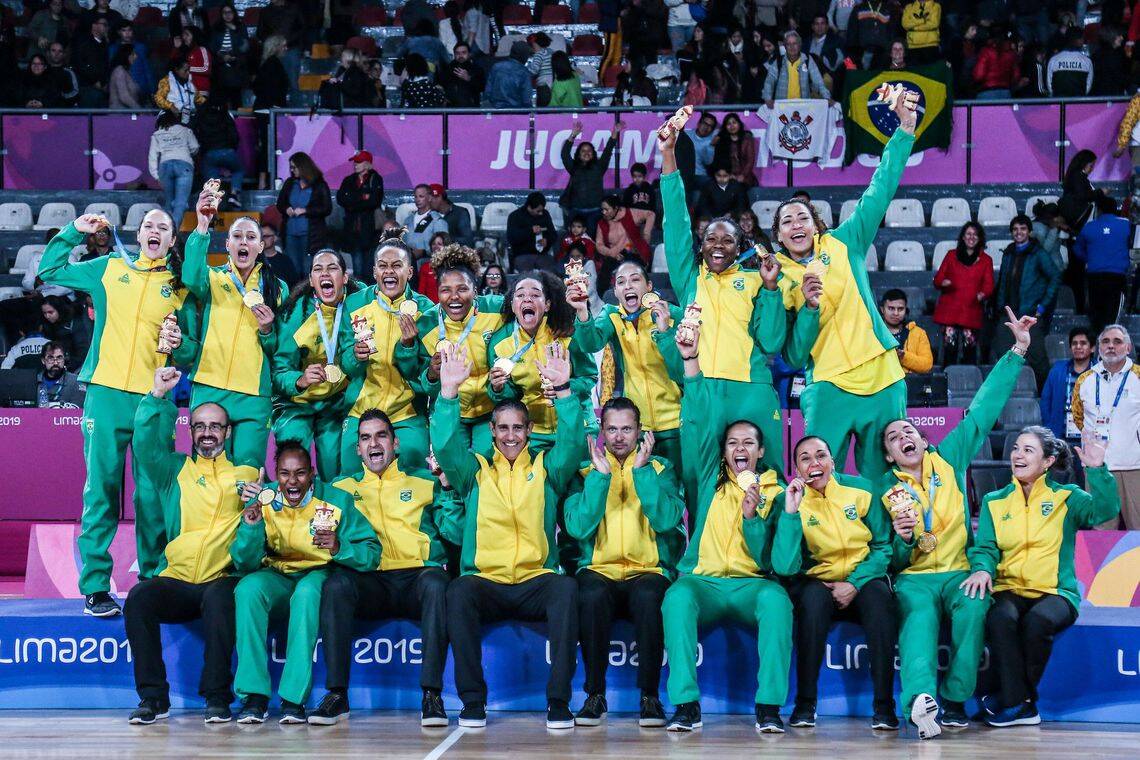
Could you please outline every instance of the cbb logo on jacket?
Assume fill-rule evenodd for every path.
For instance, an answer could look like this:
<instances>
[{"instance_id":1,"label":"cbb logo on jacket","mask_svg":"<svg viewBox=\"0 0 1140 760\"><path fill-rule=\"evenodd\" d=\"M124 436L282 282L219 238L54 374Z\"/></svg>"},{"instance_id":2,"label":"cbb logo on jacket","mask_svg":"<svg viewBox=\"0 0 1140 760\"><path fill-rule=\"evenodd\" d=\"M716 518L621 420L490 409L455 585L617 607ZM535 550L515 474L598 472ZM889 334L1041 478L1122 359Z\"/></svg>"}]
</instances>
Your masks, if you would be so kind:
<instances>
[{"instance_id":1,"label":"cbb logo on jacket","mask_svg":"<svg viewBox=\"0 0 1140 760\"><path fill-rule=\"evenodd\" d=\"M844 514L847 519L853 521L858 518L858 514L856 506L853 503L844 507Z\"/></svg>"}]
</instances>

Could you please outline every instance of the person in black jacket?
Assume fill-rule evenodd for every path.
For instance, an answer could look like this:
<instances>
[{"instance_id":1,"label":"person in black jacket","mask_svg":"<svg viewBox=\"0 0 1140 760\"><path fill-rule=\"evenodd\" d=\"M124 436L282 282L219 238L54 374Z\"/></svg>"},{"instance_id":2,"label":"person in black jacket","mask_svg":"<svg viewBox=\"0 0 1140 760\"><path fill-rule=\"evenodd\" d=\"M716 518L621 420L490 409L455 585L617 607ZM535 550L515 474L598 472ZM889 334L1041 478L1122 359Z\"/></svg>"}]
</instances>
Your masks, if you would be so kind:
<instances>
[{"instance_id":1,"label":"person in black jacket","mask_svg":"<svg viewBox=\"0 0 1140 760\"><path fill-rule=\"evenodd\" d=\"M747 190L744 185L731 177L727 168L722 165L716 167L713 179L705 184L700 191L697 204L697 215L706 215L713 219L723 216L734 215L748 208L748 201Z\"/></svg>"},{"instance_id":2,"label":"person in black jacket","mask_svg":"<svg viewBox=\"0 0 1140 760\"><path fill-rule=\"evenodd\" d=\"M178 0L171 9L168 22L170 38L179 38L186 27L195 27L202 30L208 29L209 25L206 17L197 0Z\"/></svg>"},{"instance_id":3,"label":"person in black jacket","mask_svg":"<svg viewBox=\"0 0 1140 760\"><path fill-rule=\"evenodd\" d=\"M27 70L21 75L19 100L17 106L27 108L58 108L63 107L63 101L62 94L59 89L57 78L49 71L45 57L37 53L31 57Z\"/></svg>"},{"instance_id":4,"label":"person in black jacket","mask_svg":"<svg viewBox=\"0 0 1140 760\"><path fill-rule=\"evenodd\" d=\"M546 200L542 193L536 191L529 194L523 206L511 213L507 220L507 237L512 268L516 271L526 271L532 269L545 269L551 271L556 271L553 253L557 235L552 219L546 208Z\"/></svg>"},{"instance_id":5,"label":"person in black jacket","mask_svg":"<svg viewBox=\"0 0 1140 760\"><path fill-rule=\"evenodd\" d=\"M108 86L110 71L108 28L106 18L97 17L93 20L89 33L77 35L77 39L72 52L72 64L79 83L79 106L85 108L105 108L108 104Z\"/></svg>"},{"instance_id":6,"label":"person in black jacket","mask_svg":"<svg viewBox=\"0 0 1140 760\"><path fill-rule=\"evenodd\" d=\"M239 141L236 125L228 109L227 96L225 92L220 90L212 90L205 105L197 114L194 125L194 130L199 142L200 150L203 157L202 173L205 178L222 178L221 170L228 170L230 177L230 193L231 197L241 190L244 177L244 167L237 153Z\"/></svg>"},{"instance_id":7,"label":"person in black jacket","mask_svg":"<svg viewBox=\"0 0 1140 760\"><path fill-rule=\"evenodd\" d=\"M472 228L471 217L467 209L456 206L450 199L443 185L437 183L429 185L431 209L437 213L448 226L448 232L451 240L465 246L474 247L474 234Z\"/></svg>"},{"instance_id":8,"label":"person in black jacket","mask_svg":"<svg viewBox=\"0 0 1140 760\"><path fill-rule=\"evenodd\" d=\"M485 75L481 67L472 60L469 45L465 42L458 42L453 49L453 59L437 71L437 81L443 87L450 105L457 107L478 107L481 102L481 96L485 86Z\"/></svg>"},{"instance_id":9,"label":"person in black jacket","mask_svg":"<svg viewBox=\"0 0 1140 760\"><path fill-rule=\"evenodd\" d=\"M373 155L369 151L361 150L352 157L354 172L343 180L337 192L336 201L345 210L344 248L353 258L354 270L360 277L370 273L372 268L366 265L367 254L371 251L376 232L375 221L375 212L382 204L384 197L384 186L382 177L373 168Z\"/></svg>"},{"instance_id":10,"label":"person in black jacket","mask_svg":"<svg viewBox=\"0 0 1140 760\"><path fill-rule=\"evenodd\" d=\"M290 177L284 182L278 195L276 206L282 215L284 251L300 271L309 271L309 255L329 245L326 219L332 210L331 193L322 173L307 153L298 152L291 155L289 161Z\"/></svg>"}]
</instances>

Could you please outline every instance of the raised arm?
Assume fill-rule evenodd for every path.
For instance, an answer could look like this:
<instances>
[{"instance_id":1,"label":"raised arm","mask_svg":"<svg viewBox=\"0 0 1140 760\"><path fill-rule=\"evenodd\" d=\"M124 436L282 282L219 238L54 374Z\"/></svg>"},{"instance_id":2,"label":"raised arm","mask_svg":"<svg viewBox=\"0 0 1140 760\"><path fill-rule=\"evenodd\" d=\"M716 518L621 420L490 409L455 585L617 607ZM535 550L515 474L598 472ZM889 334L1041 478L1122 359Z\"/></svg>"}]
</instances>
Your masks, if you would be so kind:
<instances>
[{"instance_id":1,"label":"raised arm","mask_svg":"<svg viewBox=\"0 0 1140 760\"><path fill-rule=\"evenodd\" d=\"M179 411L166 395L181 381L181 372L172 367L162 367L156 370L154 388L141 399L136 411L132 444L138 452L146 451L147 455L139 458L138 466L156 487L160 494L165 494L177 477L185 457L177 453L174 447L175 424Z\"/></svg>"},{"instance_id":2,"label":"raised arm","mask_svg":"<svg viewBox=\"0 0 1140 760\"><path fill-rule=\"evenodd\" d=\"M95 215L84 215L67 225L49 241L42 255L38 276L45 283L91 292L102 290L101 280L106 267L106 257L85 262L70 262L70 255L73 248L82 243L88 233L96 231L103 226L99 217Z\"/></svg>"},{"instance_id":3,"label":"raised arm","mask_svg":"<svg viewBox=\"0 0 1140 760\"><path fill-rule=\"evenodd\" d=\"M1073 516L1078 528L1092 528L1099 524L1115 518L1119 515L1121 507L1119 494L1114 477L1104 464L1105 448L1098 435L1091 432L1082 434L1082 445L1075 450L1085 468L1088 492L1076 488L1071 494L1068 501L1070 512Z\"/></svg>"},{"instance_id":4,"label":"raised arm","mask_svg":"<svg viewBox=\"0 0 1140 760\"><path fill-rule=\"evenodd\" d=\"M775 279L779 273L779 265L774 254L762 258L760 269L761 275L765 280L765 286L761 289L754 302L749 327L751 337L764 354L768 356L779 354L783 349L787 335L787 313L780 290L775 286ZM767 287L770 279L772 288Z\"/></svg>"},{"instance_id":5,"label":"raised arm","mask_svg":"<svg viewBox=\"0 0 1140 760\"><path fill-rule=\"evenodd\" d=\"M677 134L673 124L665 124L658 130L657 141L658 148L662 155L662 172L660 180L661 201L663 210L662 229L666 258L671 286L681 300L690 300L695 290L697 267L693 255L693 237L684 184L676 165L675 150ZM689 116L692 108L687 106Z\"/></svg>"},{"instance_id":6,"label":"raised arm","mask_svg":"<svg viewBox=\"0 0 1140 760\"><path fill-rule=\"evenodd\" d=\"M183 266L183 280L192 293L205 305L209 303L210 298L208 252L210 243L210 229L211 215L206 213L212 203L212 194L207 190L203 190L199 195L196 205L197 224L195 230L190 233L186 240L184 247L185 258Z\"/></svg>"},{"instance_id":7,"label":"raised arm","mask_svg":"<svg viewBox=\"0 0 1140 760\"><path fill-rule=\"evenodd\" d=\"M470 376L471 365L462 346L453 346L442 353L440 371L440 393L429 422L430 436L436 458L450 484L463 496L472 491L479 468L479 462L468 449L461 433L462 422L458 394L460 385Z\"/></svg>"}]
</instances>

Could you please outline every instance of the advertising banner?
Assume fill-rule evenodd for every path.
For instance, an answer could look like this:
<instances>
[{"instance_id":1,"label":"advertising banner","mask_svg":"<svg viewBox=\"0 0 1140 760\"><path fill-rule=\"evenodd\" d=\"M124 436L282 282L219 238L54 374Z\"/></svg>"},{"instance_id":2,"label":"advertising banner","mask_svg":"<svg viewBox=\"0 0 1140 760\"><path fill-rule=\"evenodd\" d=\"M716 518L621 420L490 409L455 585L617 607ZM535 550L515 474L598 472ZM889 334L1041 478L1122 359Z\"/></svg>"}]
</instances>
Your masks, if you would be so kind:
<instances>
[{"instance_id":1,"label":"advertising banner","mask_svg":"<svg viewBox=\"0 0 1140 760\"><path fill-rule=\"evenodd\" d=\"M27 190L50 189L66 190L89 189L91 184L89 158L86 153L89 144L87 116L12 114L3 116L3 185L4 189Z\"/></svg>"},{"instance_id":2,"label":"advertising banner","mask_svg":"<svg viewBox=\"0 0 1140 760\"><path fill-rule=\"evenodd\" d=\"M148 165L150 139L155 127L155 120L151 115L127 114L101 116L92 120L92 137L94 173L94 190L135 189L141 184L147 188L156 189L161 187L160 183L149 174Z\"/></svg>"}]
</instances>

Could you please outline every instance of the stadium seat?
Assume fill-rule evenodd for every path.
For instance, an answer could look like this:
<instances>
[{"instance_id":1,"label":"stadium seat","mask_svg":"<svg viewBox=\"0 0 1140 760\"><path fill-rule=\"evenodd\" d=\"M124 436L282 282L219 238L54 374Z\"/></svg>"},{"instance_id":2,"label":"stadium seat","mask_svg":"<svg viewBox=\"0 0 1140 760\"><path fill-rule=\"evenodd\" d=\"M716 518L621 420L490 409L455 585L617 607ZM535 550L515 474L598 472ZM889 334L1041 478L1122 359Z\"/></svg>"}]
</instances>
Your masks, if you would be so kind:
<instances>
[{"instance_id":1,"label":"stadium seat","mask_svg":"<svg viewBox=\"0 0 1140 760\"><path fill-rule=\"evenodd\" d=\"M570 50L570 55L601 55L604 51L603 39L597 35L592 34L576 35L571 45Z\"/></svg>"},{"instance_id":2,"label":"stadium seat","mask_svg":"<svg viewBox=\"0 0 1140 760\"><path fill-rule=\"evenodd\" d=\"M356 27L364 27L383 26L387 25L387 16L386 9L382 6L365 6L359 7L354 11L353 20Z\"/></svg>"},{"instance_id":3,"label":"stadium seat","mask_svg":"<svg viewBox=\"0 0 1140 760\"><path fill-rule=\"evenodd\" d=\"M651 268L651 273L668 273L668 268L665 253L665 245L662 243L655 246L653 253Z\"/></svg>"},{"instance_id":4,"label":"stadium seat","mask_svg":"<svg viewBox=\"0 0 1140 760\"><path fill-rule=\"evenodd\" d=\"M1006 227L1017 213L1017 207L1013 199L1007 196L990 196L982 199L979 205L977 221L984 227L993 226L999 226Z\"/></svg>"},{"instance_id":5,"label":"stadium seat","mask_svg":"<svg viewBox=\"0 0 1140 760\"><path fill-rule=\"evenodd\" d=\"M582 86L595 86L599 84L597 67L583 64L579 64L574 67L575 72L579 77Z\"/></svg>"},{"instance_id":6,"label":"stadium seat","mask_svg":"<svg viewBox=\"0 0 1140 760\"><path fill-rule=\"evenodd\" d=\"M1039 403L1036 399L1028 398L1011 398L1006 404L999 419L999 423L1002 428L1007 430L1018 429L1031 425L1041 425L1041 419Z\"/></svg>"},{"instance_id":7,"label":"stadium seat","mask_svg":"<svg viewBox=\"0 0 1140 760\"><path fill-rule=\"evenodd\" d=\"M151 203L134 203L128 210L126 221L123 226L124 231L133 231L139 228L146 214L153 210L162 208L160 205Z\"/></svg>"},{"instance_id":8,"label":"stadium seat","mask_svg":"<svg viewBox=\"0 0 1140 760\"><path fill-rule=\"evenodd\" d=\"M966 199L958 197L939 198L934 201L931 212L931 227L952 227L957 228L971 220L970 208Z\"/></svg>"},{"instance_id":9,"label":"stadium seat","mask_svg":"<svg viewBox=\"0 0 1140 760\"><path fill-rule=\"evenodd\" d=\"M346 41L345 46L349 48L355 49L367 58L376 58L378 51L376 40L369 36L355 36L350 38Z\"/></svg>"},{"instance_id":10,"label":"stadium seat","mask_svg":"<svg viewBox=\"0 0 1140 760\"><path fill-rule=\"evenodd\" d=\"M42 253L45 248L45 244L27 244L22 246L18 249L15 261L9 271L10 274L22 276L27 272L31 261L37 254Z\"/></svg>"},{"instance_id":11,"label":"stadium seat","mask_svg":"<svg viewBox=\"0 0 1140 760\"><path fill-rule=\"evenodd\" d=\"M245 9L242 16L244 24L248 27L256 27L260 21L260 17L261 7L257 6L252 6Z\"/></svg>"},{"instance_id":12,"label":"stadium seat","mask_svg":"<svg viewBox=\"0 0 1140 760\"><path fill-rule=\"evenodd\" d=\"M772 225L775 213L780 204L780 201L761 200L754 202L751 206L752 211L756 215L760 229L769 230Z\"/></svg>"},{"instance_id":13,"label":"stadium seat","mask_svg":"<svg viewBox=\"0 0 1140 760\"><path fill-rule=\"evenodd\" d=\"M1014 398L1023 398L1036 399L1038 396L1036 377L1031 367L1023 365L1020 369L1015 387L1011 395Z\"/></svg>"},{"instance_id":14,"label":"stadium seat","mask_svg":"<svg viewBox=\"0 0 1140 760\"><path fill-rule=\"evenodd\" d=\"M0 301L18 298L21 298L24 294L21 287L9 286L11 287L0 287ZM36 361L38 364L39 360L37 357ZM30 369L33 367L28 367L26 368Z\"/></svg>"},{"instance_id":15,"label":"stadium seat","mask_svg":"<svg viewBox=\"0 0 1140 760\"><path fill-rule=\"evenodd\" d=\"M876 246L872 243L868 248L865 258L865 265L868 272L876 272L880 270L879 260Z\"/></svg>"},{"instance_id":16,"label":"stadium seat","mask_svg":"<svg viewBox=\"0 0 1140 760\"><path fill-rule=\"evenodd\" d=\"M853 214L858 203L858 199L850 199L843 202L841 206L839 222L841 224L849 218Z\"/></svg>"},{"instance_id":17,"label":"stadium seat","mask_svg":"<svg viewBox=\"0 0 1140 760\"><path fill-rule=\"evenodd\" d=\"M113 203L90 203L84 210L83 214L98 214L104 217L115 227L121 226L121 213L117 204Z\"/></svg>"},{"instance_id":18,"label":"stadium seat","mask_svg":"<svg viewBox=\"0 0 1140 760\"><path fill-rule=\"evenodd\" d=\"M15 231L31 230L33 226L33 218L30 206L26 203L18 202L0 203L0 230Z\"/></svg>"},{"instance_id":19,"label":"stadium seat","mask_svg":"<svg viewBox=\"0 0 1140 760\"><path fill-rule=\"evenodd\" d=\"M885 217L885 226L890 227L925 227L925 220L921 201L903 198L890 201Z\"/></svg>"},{"instance_id":20,"label":"stadium seat","mask_svg":"<svg viewBox=\"0 0 1140 760\"><path fill-rule=\"evenodd\" d=\"M1050 362L1065 360L1069 359L1069 353L1068 336L1063 334L1050 334L1044 337L1046 352L1047 356Z\"/></svg>"},{"instance_id":21,"label":"stadium seat","mask_svg":"<svg viewBox=\"0 0 1140 760\"><path fill-rule=\"evenodd\" d=\"M555 230L559 232L564 229L565 225L564 214L562 207L556 203L547 203L546 209L551 217Z\"/></svg>"},{"instance_id":22,"label":"stadium seat","mask_svg":"<svg viewBox=\"0 0 1140 760\"><path fill-rule=\"evenodd\" d=\"M327 60L332 58L332 48L328 43L314 42L310 48L310 57L314 60Z\"/></svg>"},{"instance_id":23,"label":"stadium seat","mask_svg":"<svg viewBox=\"0 0 1140 760\"><path fill-rule=\"evenodd\" d=\"M415 204L411 202L398 204L394 212L394 218L397 223L401 225L407 226L412 216L415 212Z\"/></svg>"},{"instance_id":24,"label":"stadium seat","mask_svg":"<svg viewBox=\"0 0 1140 760\"><path fill-rule=\"evenodd\" d=\"M34 226L34 230L47 230L58 227L64 227L78 216L73 204L64 202L45 203L40 209L37 221Z\"/></svg>"},{"instance_id":25,"label":"stadium seat","mask_svg":"<svg viewBox=\"0 0 1140 760\"><path fill-rule=\"evenodd\" d=\"M540 23L547 25L566 24L570 24L573 20L571 10L568 6L562 5L546 5L543 10Z\"/></svg>"},{"instance_id":26,"label":"stadium seat","mask_svg":"<svg viewBox=\"0 0 1140 760\"><path fill-rule=\"evenodd\" d=\"M885 271L926 271L925 253L922 244L915 241L903 240L901 241L893 241L888 244L885 255L884 265Z\"/></svg>"},{"instance_id":27,"label":"stadium seat","mask_svg":"<svg viewBox=\"0 0 1140 760\"><path fill-rule=\"evenodd\" d=\"M473 232L477 229L477 217L475 209L473 205L469 203L458 203L454 203L455 206L467 210L470 220L471 228Z\"/></svg>"},{"instance_id":28,"label":"stadium seat","mask_svg":"<svg viewBox=\"0 0 1140 760\"><path fill-rule=\"evenodd\" d=\"M906 406L947 406L946 376L928 373L917 375L908 372L906 376Z\"/></svg>"},{"instance_id":29,"label":"stadium seat","mask_svg":"<svg viewBox=\"0 0 1140 760\"><path fill-rule=\"evenodd\" d=\"M945 368L948 390L952 392L962 392L975 393L983 381L980 369L975 365L952 365Z\"/></svg>"},{"instance_id":30,"label":"stadium seat","mask_svg":"<svg viewBox=\"0 0 1140 760\"><path fill-rule=\"evenodd\" d=\"M975 395L975 391L960 391L948 390L948 406L955 408L968 408Z\"/></svg>"},{"instance_id":31,"label":"stadium seat","mask_svg":"<svg viewBox=\"0 0 1140 760\"><path fill-rule=\"evenodd\" d=\"M485 233L505 233L507 228L507 218L517 207L514 203L506 202L493 202L487 204L484 208L481 223L481 230Z\"/></svg>"},{"instance_id":32,"label":"stadium seat","mask_svg":"<svg viewBox=\"0 0 1140 760\"><path fill-rule=\"evenodd\" d=\"M935 246L932 258L932 271L937 271L941 265L946 256L956 249L957 241L941 241Z\"/></svg>"},{"instance_id":33,"label":"stadium seat","mask_svg":"<svg viewBox=\"0 0 1140 760\"><path fill-rule=\"evenodd\" d=\"M133 25L139 29L164 27L167 25L167 21L162 10L155 7L145 6L139 8L136 16L133 21Z\"/></svg>"},{"instance_id":34,"label":"stadium seat","mask_svg":"<svg viewBox=\"0 0 1140 760\"><path fill-rule=\"evenodd\" d=\"M530 24L532 20L531 9L526 6L517 4L513 4L505 7L503 11L503 24L521 25Z\"/></svg>"},{"instance_id":35,"label":"stadium seat","mask_svg":"<svg viewBox=\"0 0 1140 760\"><path fill-rule=\"evenodd\" d=\"M600 12L597 3L585 3L580 6L578 24L596 24L600 19Z\"/></svg>"},{"instance_id":36,"label":"stadium seat","mask_svg":"<svg viewBox=\"0 0 1140 760\"><path fill-rule=\"evenodd\" d=\"M1074 314L1076 310L1075 296L1071 288L1065 284L1058 287L1054 312L1057 314Z\"/></svg>"},{"instance_id":37,"label":"stadium seat","mask_svg":"<svg viewBox=\"0 0 1140 760\"><path fill-rule=\"evenodd\" d=\"M1024 209L1024 213L1032 218L1033 214L1033 208L1039 201L1043 201L1047 203L1057 203L1060 197L1053 195L1032 195L1027 200Z\"/></svg>"},{"instance_id":38,"label":"stadium seat","mask_svg":"<svg viewBox=\"0 0 1140 760\"><path fill-rule=\"evenodd\" d=\"M834 221L834 216L830 202L823 200L812 200L811 203L813 207L822 220L829 229L835 226Z\"/></svg>"},{"instance_id":39,"label":"stadium seat","mask_svg":"<svg viewBox=\"0 0 1140 760\"><path fill-rule=\"evenodd\" d=\"M318 92L323 82L329 78L329 74L321 74L305 73L298 76L298 89L303 92Z\"/></svg>"},{"instance_id":40,"label":"stadium seat","mask_svg":"<svg viewBox=\"0 0 1140 760\"><path fill-rule=\"evenodd\" d=\"M993 261L993 266L995 273L1000 269L1004 253L1005 248L1011 244L1012 240L1007 239L1003 240L995 240L987 241L985 252L990 256Z\"/></svg>"},{"instance_id":41,"label":"stadium seat","mask_svg":"<svg viewBox=\"0 0 1140 760\"><path fill-rule=\"evenodd\" d=\"M972 502L972 509L976 510L982 500L987 494L1005 487L1011 482L1011 471L1008 464L981 467L971 466L969 472L971 484Z\"/></svg>"}]
</instances>

